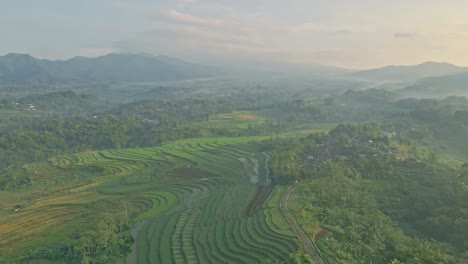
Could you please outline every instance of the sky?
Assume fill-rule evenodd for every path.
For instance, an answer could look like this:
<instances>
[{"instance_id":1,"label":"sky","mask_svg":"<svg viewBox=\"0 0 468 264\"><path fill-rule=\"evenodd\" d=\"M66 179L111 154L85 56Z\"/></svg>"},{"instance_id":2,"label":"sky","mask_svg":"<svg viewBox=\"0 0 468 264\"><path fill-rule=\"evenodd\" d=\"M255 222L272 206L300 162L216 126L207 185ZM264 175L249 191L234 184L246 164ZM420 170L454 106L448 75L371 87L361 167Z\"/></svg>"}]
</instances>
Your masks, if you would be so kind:
<instances>
[{"instance_id":1,"label":"sky","mask_svg":"<svg viewBox=\"0 0 468 264\"><path fill-rule=\"evenodd\" d=\"M379 67L386 65L408 65L431 61L448 62L468 67L468 0L309 0L81 0L77 1L65 0L0 0L0 54L15 53L27 53L39 58L56 59L65 59L77 56L95 57L113 52L130 53L147 53L172 56L195 62L218 65L256 65L280 63L291 64L317 64L355 69L363 69Z\"/></svg>"}]
</instances>

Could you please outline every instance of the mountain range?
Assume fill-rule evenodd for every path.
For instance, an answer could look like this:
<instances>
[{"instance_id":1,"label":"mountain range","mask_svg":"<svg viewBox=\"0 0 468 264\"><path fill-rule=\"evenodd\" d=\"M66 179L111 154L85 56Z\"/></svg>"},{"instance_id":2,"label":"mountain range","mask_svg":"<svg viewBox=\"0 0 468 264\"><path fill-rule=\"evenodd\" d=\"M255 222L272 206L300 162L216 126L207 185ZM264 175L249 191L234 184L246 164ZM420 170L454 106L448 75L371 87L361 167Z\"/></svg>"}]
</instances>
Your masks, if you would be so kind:
<instances>
[{"instance_id":1,"label":"mountain range","mask_svg":"<svg viewBox=\"0 0 468 264\"><path fill-rule=\"evenodd\" d=\"M447 63L439 62L433 62L429 61L418 65L410 66L397 66L395 65L382 67L377 69L365 70L354 72L351 75L356 78L375 81L385 81L389 82L396 81L404 81L411 82L430 77L434 77L450 75L464 73L468 73L468 67L461 67Z\"/></svg>"},{"instance_id":2,"label":"mountain range","mask_svg":"<svg viewBox=\"0 0 468 264\"><path fill-rule=\"evenodd\" d=\"M155 56L144 54L110 54L96 58L76 57L66 60L50 60L38 59L26 54L15 54L11 53L4 56L0 56L0 85L41 84L59 84L114 81L133 82L147 82L180 80L212 77L220 73L220 70L212 67L186 62L176 58L164 56Z\"/></svg>"},{"instance_id":3,"label":"mountain range","mask_svg":"<svg viewBox=\"0 0 468 264\"><path fill-rule=\"evenodd\" d=\"M11 53L0 57L0 86L37 85L64 85L71 84L112 82L145 83L168 81L175 81L224 76L235 71L187 62L177 58L164 56L156 56L145 54L110 54L96 58L76 57L66 60L52 60L38 59L26 54L17 54ZM448 63L432 62L426 62L421 64L412 66L388 66L376 69L357 71L350 71L342 69L319 66L306 66L299 68L289 67L289 73L302 73L298 75L292 75L294 80L306 76L334 81L346 80L350 81L355 80L366 81L361 84L376 85L382 89L399 90L411 96L417 96L430 94L435 96L468 94L468 68L456 66ZM245 76L274 76L284 71L271 72L273 71L264 72L257 70L245 70L241 73ZM323 88L327 89L331 86L323 84Z\"/></svg>"}]
</instances>

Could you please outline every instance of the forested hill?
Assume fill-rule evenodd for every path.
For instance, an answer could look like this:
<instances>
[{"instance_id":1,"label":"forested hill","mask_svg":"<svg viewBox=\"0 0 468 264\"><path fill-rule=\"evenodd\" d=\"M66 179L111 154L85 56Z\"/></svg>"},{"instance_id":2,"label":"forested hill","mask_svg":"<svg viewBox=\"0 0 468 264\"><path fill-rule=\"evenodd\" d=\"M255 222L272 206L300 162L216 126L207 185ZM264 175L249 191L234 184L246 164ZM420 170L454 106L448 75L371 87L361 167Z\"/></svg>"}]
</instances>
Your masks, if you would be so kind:
<instances>
[{"instance_id":1,"label":"forested hill","mask_svg":"<svg viewBox=\"0 0 468 264\"><path fill-rule=\"evenodd\" d=\"M467 67L461 67L447 63L435 62L426 62L421 64L412 66L398 66L392 65L381 68L361 71L356 72L352 73L353 76L364 79L384 81L414 81L425 78L432 77L449 75L456 74L468 71Z\"/></svg>"},{"instance_id":2,"label":"forested hill","mask_svg":"<svg viewBox=\"0 0 468 264\"><path fill-rule=\"evenodd\" d=\"M27 54L15 54L11 53L4 56L0 56L0 85L45 84L61 84L95 82L117 81L130 82L143 82L166 81L213 77L219 75L221 71L211 67L189 63L176 58L161 56L155 56L144 54L109 54L101 57L93 58L77 57L67 60L58 60L54 61L35 58Z\"/></svg>"}]
</instances>

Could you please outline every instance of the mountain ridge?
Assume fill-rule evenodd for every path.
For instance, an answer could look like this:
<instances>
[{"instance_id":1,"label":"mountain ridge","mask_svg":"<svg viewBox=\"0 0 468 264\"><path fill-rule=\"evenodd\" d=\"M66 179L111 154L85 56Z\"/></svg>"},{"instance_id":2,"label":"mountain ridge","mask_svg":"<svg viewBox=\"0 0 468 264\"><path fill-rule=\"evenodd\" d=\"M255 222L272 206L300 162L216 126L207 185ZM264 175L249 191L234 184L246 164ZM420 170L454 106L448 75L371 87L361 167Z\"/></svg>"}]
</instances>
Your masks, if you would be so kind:
<instances>
[{"instance_id":1,"label":"mountain ridge","mask_svg":"<svg viewBox=\"0 0 468 264\"><path fill-rule=\"evenodd\" d=\"M363 79L378 81L414 81L426 78L457 74L459 73L468 72L468 67L462 67L445 62L427 61L416 65L390 65L379 68L366 70L357 71L351 74L353 77Z\"/></svg>"},{"instance_id":2,"label":"mountain ridge","mask_svg":"<svg viewBox=\"0 0 468 264\"><path fill-rule=\"evenodd\" d=\"M162 55L154 55L146 53L111 53L97 57L76 56L65 60L55 60L35 58L29 54L17 53L9 53L0 57L0 86L7 85L42 84L47 85L81 83L94 83L114 81L127 82L144 82L175 81L202 78L220 77L228 72L245 72L247 69L239 70L225 68L220 66L209 66L185 61L179 58ZM320 65L287 66L279 67L275 72L320 77L354 79L376 82L401 82L409 85L415 84L424 79L435 77L450 76L455 74L468 73L468 67L461 67L445 62L427 61L416 65L389 65L380 68L354 71L346 69ZM261 69L257 69L258 73L262 73Z\"/></svg>"},{"instance_id":3,"label":"mountain ridge","mask_svg":"<svg viewBox=\"0 0 468 264\"><path fill-rule=\"evenodd\" d=\"M78 56L65 60L58 60L38 59L28 54L10 53L0 57L0 85L5 84L9 85L20 84L53 84L81 82L95 82L116 81L139 82L166 81L212 77L222 72L218 69L213 67L182 61L181 59L167 56L156 56L145 54L123 54L111 53L103 56L91 58Z\"/></svg>"}]
</instances>

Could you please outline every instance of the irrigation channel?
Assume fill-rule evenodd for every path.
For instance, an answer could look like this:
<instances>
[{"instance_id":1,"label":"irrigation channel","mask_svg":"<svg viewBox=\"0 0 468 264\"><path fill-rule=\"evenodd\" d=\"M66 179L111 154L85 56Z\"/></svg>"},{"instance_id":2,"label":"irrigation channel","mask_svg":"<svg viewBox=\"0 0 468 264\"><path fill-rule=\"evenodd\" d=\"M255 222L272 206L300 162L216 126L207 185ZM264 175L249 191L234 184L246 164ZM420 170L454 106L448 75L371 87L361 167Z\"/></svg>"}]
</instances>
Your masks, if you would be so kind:
<instances>
[{"instance_id":1,"label":"irrigation channel","mask_svg":"<svg viewBox=\"0 0 468 264\"><path fill-rule=\"evenodd\" d=\"M271 184L270 174L269 165L269 161L271 160L271 156L268 151L263 151L262 154L264 156L265 160L265 184L267 185Z\"/></svg>"}]
</instances>

